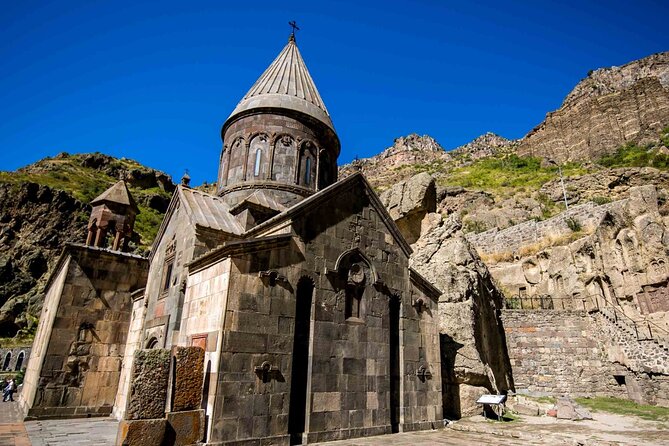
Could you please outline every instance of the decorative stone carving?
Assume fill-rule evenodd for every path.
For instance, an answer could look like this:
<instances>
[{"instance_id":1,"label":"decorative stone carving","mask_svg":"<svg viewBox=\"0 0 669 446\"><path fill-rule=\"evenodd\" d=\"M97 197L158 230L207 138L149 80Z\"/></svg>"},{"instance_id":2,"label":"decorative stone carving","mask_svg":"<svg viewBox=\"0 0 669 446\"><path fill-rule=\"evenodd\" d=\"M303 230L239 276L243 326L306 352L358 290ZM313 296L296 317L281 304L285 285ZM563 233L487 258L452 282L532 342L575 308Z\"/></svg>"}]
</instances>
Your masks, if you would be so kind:
<instances>
[{"instance_id":1,"label":"decorative stone carving","mask_svg":"<svg viewBox=\"0 0 669 446\"><path fill-rule=\"evenodd\" d=\"M293 143L293 139L291 136L287 135L283 135L280 140L282 145L286 147L288 147Z\"/></svg>"},{"instance_id":2,"label":"decorative stone carving","mask_svg":"<svg viewBox=\"0 0 669 446\"><path fill-rule=\"evenodd\" d=\"M275 376L279 372L279 368L273 365L268 361L264 361L263 363L253 369L263 383L269 383Z\"/></svg>"}]
</instances>

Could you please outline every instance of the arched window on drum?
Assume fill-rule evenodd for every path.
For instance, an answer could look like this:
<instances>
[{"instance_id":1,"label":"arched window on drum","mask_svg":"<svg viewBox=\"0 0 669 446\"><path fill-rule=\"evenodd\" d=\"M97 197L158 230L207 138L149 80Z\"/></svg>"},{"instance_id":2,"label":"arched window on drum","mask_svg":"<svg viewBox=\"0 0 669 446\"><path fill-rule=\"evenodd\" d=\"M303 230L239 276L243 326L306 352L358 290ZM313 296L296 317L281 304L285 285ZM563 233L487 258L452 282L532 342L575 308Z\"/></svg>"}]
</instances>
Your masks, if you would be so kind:
<instances>
[{"instance_id":1,"label":"arched window on drum","mask_svg":"<svg viewBox=\"0 0 669 446\"><path fill-rule=\"evenodd\" d=\"M300 166L298 180L298 184L306 187L313 188L315 182L316 162L315 151L316 149L312 142L307 141L302 145L300 153Z\"/></svg>"},{"instance_id":2,"label":"arched window on drum","mask_svg":"<svg viewBox=\"0 0 669 446\"><path fill-rule=\"evenodd\" d=\"M266 179L268 171L269 149L269 139L267 135L263 134L259 134L252 138L250 145L247 169L247 180L252 181Z\"/></svg>"}]
</instances>

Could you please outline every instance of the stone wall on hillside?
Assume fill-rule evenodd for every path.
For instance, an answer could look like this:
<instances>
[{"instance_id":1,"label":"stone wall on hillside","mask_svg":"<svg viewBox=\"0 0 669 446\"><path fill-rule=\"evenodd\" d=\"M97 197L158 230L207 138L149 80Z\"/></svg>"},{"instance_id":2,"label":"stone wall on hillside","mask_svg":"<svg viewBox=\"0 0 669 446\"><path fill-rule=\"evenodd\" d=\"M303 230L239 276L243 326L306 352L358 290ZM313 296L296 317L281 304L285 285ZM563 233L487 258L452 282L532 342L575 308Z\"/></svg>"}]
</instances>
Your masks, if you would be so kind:
<instances>
[{"instance_id":1,"label":"stone wall on hillside","mask_svg":"<svg viewBox=\"0 0 669 446\"><path fill-rule=\"evenodd\" d=\"M515 310L503 310L502 315L511 365L516 389L519 393L528 392L538 394L556 395L569 394L575 396L607 396L626 397L626 391L616 381L614 376L624 374L623 370L615 367L607 359L605 350L593 334L593 325L586 312L573 311Z\"/></svg>"},{"instance_id":2,"label":"stone wall on hillside","mask_svg":"<svg viewBox=\"0 0 669 446\"><path fill-rule=\"evenodd\" d=\"M468 241L474 245L480 254L506 253L516 254L524 247L537 243L549 237L556 239L568 236L574 232L570 225L570 220L576 222L583 228L591 228L599 225L606 212L613 207L623 205L626 200L599 206L591 202L581 205L572 207L567 211L549 219L541 221L530 220L503 230L493 229L479 233L470 233L466 235Z\"/></svg>"},{"instance_id":3,"label":"stone wall on hillside","mask_svg":"<svg viewBox=\"0 0 669 446\"><path fill-rule=\"evenodd\" d=\"M506 310L502 312L508 350L517 392L537 395L608 396L631 399L638 403L669 407L669 375L667 375L668 355L665 349L650 339L638 338L607 317L605 312L568 311L558 310Z\"/></svg>"}]
</instances>

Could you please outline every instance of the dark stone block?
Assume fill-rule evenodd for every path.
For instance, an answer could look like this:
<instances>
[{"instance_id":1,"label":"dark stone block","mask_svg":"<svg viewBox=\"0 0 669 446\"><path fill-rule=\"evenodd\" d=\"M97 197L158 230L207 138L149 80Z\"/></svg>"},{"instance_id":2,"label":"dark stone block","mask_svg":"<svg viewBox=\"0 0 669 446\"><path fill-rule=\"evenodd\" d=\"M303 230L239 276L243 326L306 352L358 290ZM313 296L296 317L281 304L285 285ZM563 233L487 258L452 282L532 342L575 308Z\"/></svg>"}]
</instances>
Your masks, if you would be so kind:
<instances>
[{"instance_id":1,"label":"dark stone block","mask_svg":"<svg viewBox=\"0 0 669 446\"><path fill-rule=\"evenodd\" d=\"M164 444L165 436L167 425L167 420L163 419L152 419L148 420L122 420L119 425L116 444L120 446L135 446L158 445Z\"/></svg>"},{"instance_id":2,"label":"dark stone block","mask_svg":"<svg viewBox=\"0 0 669 446\"><path fill-rule=\"evenodd\" d=\"M204 410L190 410L192 411L172 412L168 412L167 417L166 444L177 446L184 446L196 444L202 440L204 436L205 418ZM144 443L148 445L152 443Z\"/></svg>"},{"instance_id":3,"label":"dark stone block","mask_svg":"<svg viewBox=\"0 0 669 446\"><path fill-rule=\"evenodd\" d=\"M256 353L265 353L267 350L267 335L254 333L248 333L236 331L230 331L225 338L225 344L224 348L226 351Z\"/></svg>"},{"instance_id":4,"label":"dark stone block","mask_svg":"<svg viewBox=\"0 0 669 446\"><path fill-rule=\"evenodd\" d=\"M366 359L350 358L343 358L343 373L345 374L364 375L366 372Z\"/></svg>"}]
</instances>

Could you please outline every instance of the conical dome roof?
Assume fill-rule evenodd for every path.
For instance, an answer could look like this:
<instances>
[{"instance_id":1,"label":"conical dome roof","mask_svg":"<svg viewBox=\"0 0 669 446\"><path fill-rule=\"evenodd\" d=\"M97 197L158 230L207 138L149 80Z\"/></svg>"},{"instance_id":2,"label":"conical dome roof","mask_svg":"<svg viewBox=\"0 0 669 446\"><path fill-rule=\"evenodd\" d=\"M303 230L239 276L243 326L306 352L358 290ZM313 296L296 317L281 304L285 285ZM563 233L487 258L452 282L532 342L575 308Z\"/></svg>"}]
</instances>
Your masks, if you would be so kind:
<instances>
[{"instance_id":1,"label":"conical dome roof","mask_svg":"<svg viewBox=\"0 0 669 446\"><path fill-rule=\"evenodd\" d=\"M226 122L230 122L232 118L248 110L264 108L283 108L303 113L320 121L334 131L334 127L326 108L304 62L292 35L287 44L276 58L255 83L239 103Z\"/></svg>"}]
</instances>

